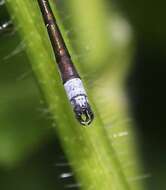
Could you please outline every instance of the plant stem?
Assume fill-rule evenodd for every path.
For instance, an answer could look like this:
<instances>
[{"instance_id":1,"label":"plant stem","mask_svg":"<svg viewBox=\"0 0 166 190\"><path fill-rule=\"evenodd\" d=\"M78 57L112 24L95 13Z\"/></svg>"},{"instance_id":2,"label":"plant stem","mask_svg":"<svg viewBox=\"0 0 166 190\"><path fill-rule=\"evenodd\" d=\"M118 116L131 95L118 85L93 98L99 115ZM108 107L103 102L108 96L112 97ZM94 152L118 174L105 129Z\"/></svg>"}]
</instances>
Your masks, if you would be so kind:
<instances>
[{"instance_id":1,"label":"plant stem","mask_svg":"<svg viewBox=\"0 0 166 190\"><path fill-rule=\"evenodd\" d=\"M13 16L17 25L22 38L26 45L26 50L30 63L46 101L49 109L56 123L56 127L55 128L65 152L72 166L74 174L76 175L78 181L81 185L82 189L88 190L92 189L97 190L128 190L130 188L124 176L123 171L115 153L111 145L106 132L98 114L95 113L96 117L94 122L90 128L82 128L75 120L69 104L65 95L62 83L60 79L59 74L55 65L51 47L48 38L37 3L37 1L8 0L7 3L9 10Z\"/></svg>"}]
</instances>

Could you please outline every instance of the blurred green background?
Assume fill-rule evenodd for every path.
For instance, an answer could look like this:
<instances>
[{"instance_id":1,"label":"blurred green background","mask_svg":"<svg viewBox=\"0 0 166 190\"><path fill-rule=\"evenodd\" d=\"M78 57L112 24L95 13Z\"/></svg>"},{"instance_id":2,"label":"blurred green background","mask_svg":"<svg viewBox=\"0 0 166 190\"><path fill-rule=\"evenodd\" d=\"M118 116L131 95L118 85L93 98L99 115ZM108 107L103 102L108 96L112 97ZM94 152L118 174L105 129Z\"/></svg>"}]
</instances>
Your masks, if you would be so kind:
<instances>
[{"instance_id":1,"label":"blurred green background","mask_svg":"<svg viewBox=\"0 0 166 190\"><path fill-rule=\"evenodd\" d=\"M165 132L165 83L165 46L166 42L164 20L164 5L161 0L157 3L152 1L133 1L128 0L108 1L95 0L82 2L77 0L68 1L62 0L50 1L55 10L64 35L68 42L78 69L89 90L95 109L96 115L101 121L110 143L117 156L119 162L128 185L128 189L139 190L143 189L148 190L164 190L166 186L164 179L166 175ZM38 81L35 76L30 65L31 59L28 53L26 40L19 32L23 26L15 21L15 17L19 16L6 7L5 1L0 0L0 63L1 67L0 72L0 190L20 190L27 189L31 190L74 189L81 189L79 178L74 175L75 170L71 165L72 160L65 154L68 147L63 145L63 134L59 134L55 129L60 123L54 119L49 110ZM36 22L36 29L43 27L36 17L40 18L39 12L28 12ZM12 24L3 29L3 24L12 20ZM37 8L36 3L29 1L30 6ZM63 116L57 111L56 115L63 120ZM79 159L79 155L74 151L75 157ZM94 124L92 131L99 125ZM40 49L36 49L36 54L40 53ZM108 158L115 156L107 154ZM42 41L48 41L45 37ZM10 8L10 1L7 2Z\"/></svg>"}]
</instances>

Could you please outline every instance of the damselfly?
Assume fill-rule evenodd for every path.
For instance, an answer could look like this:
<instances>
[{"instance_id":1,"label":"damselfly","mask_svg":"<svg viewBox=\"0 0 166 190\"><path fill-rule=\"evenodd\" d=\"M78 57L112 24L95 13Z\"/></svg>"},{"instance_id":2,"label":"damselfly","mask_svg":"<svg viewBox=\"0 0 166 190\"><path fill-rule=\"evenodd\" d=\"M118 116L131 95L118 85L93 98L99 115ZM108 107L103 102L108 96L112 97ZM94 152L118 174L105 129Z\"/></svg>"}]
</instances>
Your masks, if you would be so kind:
<instances>
[{"instance_id":1,"label":"damselfly","mask_svg":"<svg viewBox=\"0 0 166 190\"><path fill-rule=\"evenodd\" d=\"M83 125L89 125L92 121L94 117L93 113L88 102L88 100L87 95L82 82L78 73L72 62L71 58L64 41L62 35L56 22L56 20L54 16L50 6L48 0L38 0L38 3L46 26L55 56L60 72L61 76L67 96L70 101L76 116L77 120Z\"/></svg>"}]
</instances>

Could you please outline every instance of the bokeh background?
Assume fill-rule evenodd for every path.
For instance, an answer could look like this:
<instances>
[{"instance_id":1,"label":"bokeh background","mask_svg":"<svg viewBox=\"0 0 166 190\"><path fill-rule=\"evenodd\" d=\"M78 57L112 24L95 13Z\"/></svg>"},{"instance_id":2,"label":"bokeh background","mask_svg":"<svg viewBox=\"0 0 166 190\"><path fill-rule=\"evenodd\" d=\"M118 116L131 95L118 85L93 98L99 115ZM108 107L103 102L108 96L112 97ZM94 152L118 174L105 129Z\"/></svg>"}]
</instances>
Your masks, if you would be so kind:
<instances>
[{"instance_id":1,"label":"bokeh background","mask_svg":"<svg viewBox=\"0 0 166 190\"><path fill-rule=\"evenodd\" d=\"M99 115L102 121L113 147L117 153L127 179L132 189L158 190L164 190L166 187L165 176L166 178L166 147L165 136L166 132L165 107L166 107L165 80L166 69L165 64L166 59L165 16L164 10L165 4L162 0L156 1L150 1L112 0L75 1L56 0L51 2L56 8L57 14L65 35L69 42L73 50L73 56L81 66L80 70L83 78L86 82ZM65 154L58 136L55 129L58 124L53 120L45 102L39 86L31 68L30 60L26 51L26 44L25 40L19 33L19 24L13 22L15 15L8 9L5 1L1 0L0 6L0 108L0 190L27 190L80 189L80 185L74 176L70 162Z\"/></svg>"}]
</instances>

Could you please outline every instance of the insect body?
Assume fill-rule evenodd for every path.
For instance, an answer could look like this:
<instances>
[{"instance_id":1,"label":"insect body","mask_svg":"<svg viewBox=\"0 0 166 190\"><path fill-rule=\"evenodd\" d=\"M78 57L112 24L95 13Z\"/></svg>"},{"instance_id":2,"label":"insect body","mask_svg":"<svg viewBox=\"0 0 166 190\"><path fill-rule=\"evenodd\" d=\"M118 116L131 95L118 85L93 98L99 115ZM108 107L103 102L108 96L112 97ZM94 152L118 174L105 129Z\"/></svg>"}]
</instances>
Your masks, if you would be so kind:
<instances>
[{"instance_id":1,"label":"insect body","mask_svg":"<svg viewBox=\"0 0 166 190\"><path fill-rule=\"evenodd\" d=\"M48 0L38 0L39 6L41 10L43 17L50 39L54 52L61 76L67 96L70 101L76 116L79 122L83 125L89 125L92 121L94 117L94 116L89 105L87 95L82 82L78 73L75 67L74 66L69 53L66 46L56 21L49 4Z\"/></svg>"}]
</instances>

